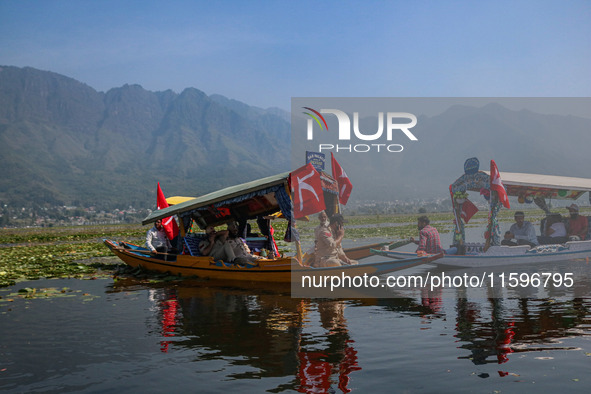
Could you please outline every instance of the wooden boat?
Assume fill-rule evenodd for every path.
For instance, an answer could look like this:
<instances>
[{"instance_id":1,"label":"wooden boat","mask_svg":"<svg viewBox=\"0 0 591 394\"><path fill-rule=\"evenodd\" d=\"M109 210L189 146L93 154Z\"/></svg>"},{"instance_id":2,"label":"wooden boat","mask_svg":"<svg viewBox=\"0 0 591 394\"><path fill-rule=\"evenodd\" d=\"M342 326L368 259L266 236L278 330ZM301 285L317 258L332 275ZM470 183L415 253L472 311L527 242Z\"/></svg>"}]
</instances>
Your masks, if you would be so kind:
<instances>
[{"instance_id":1,"label":"wooden boat","mask_svg":"<svg viewBox=\"0 0 591 394\"><path fill-rule=\"evenodd\" d=\"M486 171L478 171L478 161L474 158L466 160L465 173L450 186L455 222L454 239L453 244L458 250L458 254L447 254L433 264L460 267L486 267L531 264L564 261L591 257L591 217L587 218L590 223L586 241L571 241L559 244L542 245L531 247L526 245L512 246L500 246L500 229L496 216L501 207L497 194L490 189L490 173ZM534 203L547 214L551 213L546 203L546 199L576 200L585 193L591 192L591 179L533 174L500 172L500 177L508 195L518 197L518 203L523 204ZM478 242L466 243L464 227L465 221L461 214L463 205L467 199L467 192L477 192L485 196L490 193L490 204L489 221L487 230L488 238ZM405 259L416 254L395 250L373 250L373 254L398 259Z\"/></svg>"},{"instance_id":2,"label":"wooden boat","mask_svg":"<svg viewBox=\"0 0 591 394\"><path fill-rule=\"evenodd\" d=\"M141 267L147 270L157 272L189 277L194 276L209 279L238 280L260 282L272 282L281 283L300 282L303 275L339 275L343 273L350 276L379 275L416 266L422 264L430 262L443 256L439 255L422 257L412 256L408 258L397 260L391 260L382 262L339 267L315 268L301 266L294 257L284 257L272 259L260 259L253 264L237 265L214 260L210 257L204 256L197 257L189 255L168 255L173 261L167 261L155 256L146 248L123 242L118 243L111 240L104 240L105 245L117 256L128 265L132 267Z\"/></svg>"},{"instance_id":3,"label":"wooden boat","mask_svg":"<svg viewBox=\"0 0 591 394\"><path fill-rule=\"evenodd\" d=\"M406 260L326 268L310 268L306 263L296 240L296 256L288 257L278 255L261 258L252 263L232 264L228 262L216 261L211 257L199 255L198 248L199 238L186 232L195 224L202 229L208 226L218 226L232 221L241 223L243 227L248 220L257 219L257 223L265 228L265 220L269 220L270 215L280 212L289 220L292 211L291 200L288 190L288 173L284 173L228 188L196 198L180 200L178 204L151 213L142 223L147 224L160 219L176 215L179 220L183 252L179 254L152 254L146 248L128 243L105 240L105 245L116 255L128 265L162 273L167 272L178 275L227 280L239 280L286 283L300 280L302 275L327 275L345 273L352 275L377 275L415 266L442 256L431 256L424 258L413 256ZM370 249L381 247L381 243L352 248L346 251L349 257L357 260L371 256ZM267 224L267 229L259 227L263 236L254 239L264 251L273 249L273 236ZM334 180L326 176L322 183L328 208L331 201L335 202L337 194L332 192Z\"/></svg>"}]
</instances>

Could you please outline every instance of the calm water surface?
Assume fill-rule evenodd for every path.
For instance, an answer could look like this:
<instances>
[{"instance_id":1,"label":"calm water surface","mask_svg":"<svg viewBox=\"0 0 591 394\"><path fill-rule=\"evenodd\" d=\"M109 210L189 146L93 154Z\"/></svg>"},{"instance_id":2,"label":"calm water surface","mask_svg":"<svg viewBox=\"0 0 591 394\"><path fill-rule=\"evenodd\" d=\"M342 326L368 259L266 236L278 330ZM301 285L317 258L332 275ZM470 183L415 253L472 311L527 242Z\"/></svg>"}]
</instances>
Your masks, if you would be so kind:
<instances>
[{"instance_id":1,"label":"calm water surface","mask_svg":"<svg viewBox=\"0 0 591 394\"><path fill-rule=\"evenodd\" d=\"M591 388L591 298L575 298L565 295L541 299L489 299L485 293L458 299L456 290L388 299L342 300L294 299L281 289L228 287L209 282L190 281L152 284L131 280L47 280L21 283L11 288L0 289L0 391L17 393L110 392L314 392L319 393L368 392L478 392L589 392ZM47 287L54 292L49 296L29 299L15 293L24 287L35 288L38 295Z\"/></svg>"}]
</instances>

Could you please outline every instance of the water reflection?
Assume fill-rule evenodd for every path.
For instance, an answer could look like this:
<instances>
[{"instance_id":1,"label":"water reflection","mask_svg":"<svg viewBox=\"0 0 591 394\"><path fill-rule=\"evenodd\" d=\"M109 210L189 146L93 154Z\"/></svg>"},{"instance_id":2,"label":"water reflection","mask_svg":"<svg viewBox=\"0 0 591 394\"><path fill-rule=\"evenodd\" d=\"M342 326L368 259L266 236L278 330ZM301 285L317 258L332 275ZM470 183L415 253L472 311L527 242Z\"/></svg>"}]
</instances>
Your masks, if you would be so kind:
<instances>
[{"instance_id":1,"label":"water reflection","mask_svg":"<svg viewBox=\"0 0 591 394\"><path fill-rule=\"evenodd\" d=\"M177 323L178 302L174 293L170 293L167 299L160 302L161 318L161 322L162 328L161 332L163 337L175 337L175 330ZM161 351L167 354L169 345L171 342L170 340L161 341Z\"/></svg>"},{"instance_id":2,"label":"water reflection","mask_svg":"<svg viewBox=\"0 0 591 394\"><path fill-rule=\"evenodd\" d=\"M422 291L417 297L353 300L295 299L282 290L270 288L243 288L220 285L184 282L179 285L154 286L150 292L159 327L161 352L188 351L198 368L219 368L220 380L260 380L264 378L286 378L267 391L275 392L290 391L324 393L339 391L346 393L351 391L351 384L358 372L371 367L371 360L359 358L357 341L367 342L380 340L351 334L347 317L348 308L368 308L380 311L379 326L389 319L382 319L390 312L427 321L453 322L451 330L456 339L454 347L437 350L447 359L467 360L472 365L499 365L499 376L507 376L513 354L520 353L579 349L560 343L564 338L589 335L591 299L585 298L521 299L498 298L483 291L482 298L470 298L462 289L448 290ZM422 345L421 334L417 333L415 342L401 345L402 350L411 353ZM114 291L135 288L133 283L119 282Z\"/></svg>"},{"instance_id":3,"label":"water reflection","mask_svg":"<svg viewBox=\"0 0 591 394\"><path fill-rule=\"evenodd\" d=\"M151 296L160 325L159 331L163 337L160 350L164 352L180 349L197 350L194 362L222 360L230 364L232 372L225 374L228 379L253 379L292 376L291 382L275 387L276 391L288 390L323 393L336 388L343 392L351 392L348 387L351 373L361 370L355 348L355 341L349 336L345 311L351 301L294 299L288 295L272 291L255 293L250 289L208 286L181 286L173 289L165 288L151 291ZM132 282L119 282L118 290L128 289Z\"/></svg>"},{"instance_id":4,"label":"water reflection","mask_svg":"<svg viewBox=\"0 0 591 394\"><path fill-rule=\"evenodd\" d=\"M299 342L298 359L297 390L301 392L328 393L330 388L336 386L344 393L352 391L348 388L351 373L362 369L358 364L357 352L354 348L354 341L350 338L347 328L347 322L344 316L344 312L347 305L345 301L331 300L315 302L321 326L324 330L325 340L321 349L316 350L317 337L302 336Z\"/></svg>"},{"instance_id":5,"label":"water reflection","mask_svg":"<svg viewBox=\"0 0 591 394\"><path fill-rule=\"evenodd\" d=\"M578 298L560 301L551 300L509 299L490 298L484 302L476 303L460 297L456 302L456 335L460 343L459 348L468 350L470 355L459 357L470 360L475 364L497 363L503 364L508 362L512 353L560 350L578 350L578 348L561 345L560 339L571 336L589 335L588 328L591 321L589 316L590 300ZM578 327L582 327L583 331L574 331Z\"/></svg>"},{"instance_id":6,"label":"water reflection","mask_svg":"<svg viewBox=\"0 0 591 394\"><path fill-rule=\"evenodd\" d=\"M53 297L31 298L29 293L18 293L18 289L0 289L0 332L9 334L10 340L0 343L0 391L21 392L139 392L162 391L173 386L179 391L193 392L197 380L201 391L296 392L360 392L392 390L414 392L454 392L460 383L466 391L483 392L510 388L498 386L500 378L505 385L514 381L503 377L518 374L542 386L557 390L579 378L581 386L589 387L587 357L591 356L591 298L565 295L548 298L500 298L484 290L476 298L473 291L452 290L421 291L405 298L349 300L293 299L282 289L254 287L250 288L189 281L156 284L136 281L81 281L67 280L29 282L21 287L42 286L73 289L62 297L58 290ZM498 378L487 386L486 379L468 380L471 375Z\"/></svg>"}]
</instances>

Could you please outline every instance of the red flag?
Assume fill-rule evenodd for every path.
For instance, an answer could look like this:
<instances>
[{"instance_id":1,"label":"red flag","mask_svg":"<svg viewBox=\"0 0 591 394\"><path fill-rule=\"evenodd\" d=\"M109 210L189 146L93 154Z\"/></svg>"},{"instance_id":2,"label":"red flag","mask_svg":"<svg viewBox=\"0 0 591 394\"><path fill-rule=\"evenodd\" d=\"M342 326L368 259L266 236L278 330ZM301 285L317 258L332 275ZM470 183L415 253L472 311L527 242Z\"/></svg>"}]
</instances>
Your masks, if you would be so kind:
<instances>
[{"instance_id":1,"label":"red flag","mask_svg":"<svg viewBox=\"0 0 591 394\"><path fill-rule=\"evenodd\" d=\"M461 217L464 221L465 223L469 223L468 222L473 215L477 212L478 212L478 209L470 200L466 199L464 203L462 205Z\"/></svg>"},{"instance_id":2,"label":"red flag","mask_svg":"<svg viewBox=\"0 0 591 394\"><path fill-rule=\"evenodd\" d=\"M339 200L341 204L346 205L352 190L352 184L346 173L338 163L334 157L333 153L331 151L331 156L332 172L333 178L337 181L339 192Z\"/></svg>"},{"instance_id":3,"label":"red flag","mask_svg":"<svg viewBox=\"0 0 591 394\"><path fill-rule=\"evenodd\" d=\"M162 219L162 224L168 238L171 240L178 235L179 231L178 225L172 216L168 217ZM158 181L157 194L157 210L163 209L169 207L169 205L166 200L160 186Z\"/></svg>"},{"instance_id":4,"label":"red flag","mask_svg":"<svg viewBox=\"0 0 591 394\"><path fill-rule=\"evenodd\" d=\"M509 209L510 207L508 196L506 190L503 185L500 176L499 171L494 160L491 160L490 167L490 189L496 191L498 194L499 199L504 206Z\"/></svg>"},{"instance_id":5,"label":"red flag","mask_svg":"<svg viewBox=\"0 0 591 394\"><path fill-rule=\"evenodd\" d=\"M321 185L320 175L310 163L305 166L301 167L290 174L291 180L291 187L294 198L294 218L299 218L316 213L325 209L324 197Z\"/></svg>"}]
</instances>

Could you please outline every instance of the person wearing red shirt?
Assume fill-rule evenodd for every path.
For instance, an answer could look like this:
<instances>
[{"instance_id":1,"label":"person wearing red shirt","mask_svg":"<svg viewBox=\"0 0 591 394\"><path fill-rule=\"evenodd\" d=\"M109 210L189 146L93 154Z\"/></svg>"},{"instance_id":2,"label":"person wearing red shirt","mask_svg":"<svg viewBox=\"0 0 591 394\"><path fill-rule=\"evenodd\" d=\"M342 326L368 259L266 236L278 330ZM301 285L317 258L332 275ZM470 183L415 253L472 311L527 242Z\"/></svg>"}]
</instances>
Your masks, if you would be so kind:
<instances>
[{"instance_id":1,"label":"person wearing red shirt","mask_svg":"<svg viewBox=\"0 0 591 394\"><path fill-rule=\"evenodd\" d=\"M410 240L418 245L417 252L418 255L427 254L435 254L440 253L444 251L441 246L440 237L438 232L436 228L430 226L430 219L426 216L420 216L418 220L419 240L418 241L411 237Z\"/></svg>"},{"instance_id":2,"label":"person wearing red shirt","mask_svg":"<svg viewBox=\"0 0 591 394\"><path fill-rule=\"evenodd\" d=\"M579 209L578 205L574 203L567 207L568 211L569 209L570 217L568 220L568 234L569 240L574 241L585 240L587 235L588 227L588 221L587 217L579 215Z\"/></svg>"}]
</instances>

